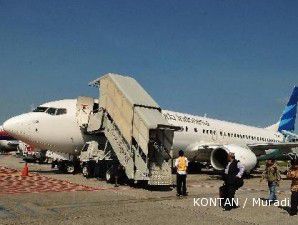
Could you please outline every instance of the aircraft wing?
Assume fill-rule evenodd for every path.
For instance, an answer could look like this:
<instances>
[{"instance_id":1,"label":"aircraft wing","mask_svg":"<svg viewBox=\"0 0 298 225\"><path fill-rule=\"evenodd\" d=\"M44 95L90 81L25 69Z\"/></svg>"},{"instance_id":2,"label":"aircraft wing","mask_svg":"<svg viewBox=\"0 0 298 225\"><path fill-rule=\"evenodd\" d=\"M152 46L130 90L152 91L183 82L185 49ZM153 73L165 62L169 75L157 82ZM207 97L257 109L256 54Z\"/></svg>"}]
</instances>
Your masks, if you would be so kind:
<instances>
[{"instance_id":1,"label":"aircraft wing","mask_svg":"<svg viewBox=\"0 0 298 225\"><path fill-rule=\"evenodd\" d=\"M298 142L288 142L286 143L264 143L248 144L247 147L257 156L265 155L267 154L266 150L274 149L277 150L282 153L288 153L292 151L292 149L297 148L298 146ZM188 146L187 150L194 151L195 151L199 150L201 154L205 153L204 154L206 157L211 154L212 150L225 146L221 143L200 142L198 143L194 143Z\"/></svg>"},{"instance_id":2,"label":"aircraft wing","mask_svg":"<svg viewBox=\"0 0 298 225\"><path fill-rule=\"evenodd\" d=\"M250 144L246 145L257 155L267 154L265 152L265 150L273 149L277 149L284 153L288 153L292 151L292 149L298 147L298 143L294 143L290 142L292 143L264 143Z\"/></svg>"}]
</instances>

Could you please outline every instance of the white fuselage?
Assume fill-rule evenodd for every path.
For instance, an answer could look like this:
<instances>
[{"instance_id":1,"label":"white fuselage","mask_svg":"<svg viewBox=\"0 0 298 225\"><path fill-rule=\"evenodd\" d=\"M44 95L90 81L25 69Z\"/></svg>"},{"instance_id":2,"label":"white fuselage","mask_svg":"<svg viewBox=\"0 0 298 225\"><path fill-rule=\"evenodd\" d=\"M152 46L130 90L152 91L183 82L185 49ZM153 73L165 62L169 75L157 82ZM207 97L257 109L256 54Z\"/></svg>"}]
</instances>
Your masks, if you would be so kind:
<instances>
[{"instance_id":1,"label":"white fuselage","mask_svg":"<svg viewBox=\"0 0 298 225\"><path fill-rule=\"evenodd\" d=\"M165 110L163 110L163 114L170 124L182 127L182 131L174 133L174 150L185 149L189 157L200 159L205 158L202 150L202 154L193 154L191 153L197 150L194 146L208 144L217 145L227 145L231 144L246 148L247 148L247 144L266 143L272 143L283 142L283 136L281 133L272 131L264 128L260 128L241 124L218 120L205 117L195 116L187 114ZM205 156L208 157L209 153Z\"/></svg>"},{"instance_id":2,"label":"white fuselage","mask_svg":"<svg viewBox=\"0 0 298 225\"><path fill-rule=\"evenodd\" d=\"M37 111L24 114L10 119L4 123L4 129L10 134L16 138L37 148L49 150L57 152L72 154L77 154L81 149L85 143L90 137L82 132L77 122L76 113L76 98L69 100L63 100L47 103L40 106ZM204 152L198 152L195 146L202 144L233 144L247 148L247 144L251 143L274 142L283 142L282 134L265 129L228 122L181 113L164 110L163 114L170 124L182 127L182 131L174 133L174 143L173 148L175 153L180 149L186 150L188 157L192 160L206 160L210 154L204 155ZM49 109L64 109L60 115L49 114ZM47 109L43 112L43 107Z\"/></svg>"}]
</instances>

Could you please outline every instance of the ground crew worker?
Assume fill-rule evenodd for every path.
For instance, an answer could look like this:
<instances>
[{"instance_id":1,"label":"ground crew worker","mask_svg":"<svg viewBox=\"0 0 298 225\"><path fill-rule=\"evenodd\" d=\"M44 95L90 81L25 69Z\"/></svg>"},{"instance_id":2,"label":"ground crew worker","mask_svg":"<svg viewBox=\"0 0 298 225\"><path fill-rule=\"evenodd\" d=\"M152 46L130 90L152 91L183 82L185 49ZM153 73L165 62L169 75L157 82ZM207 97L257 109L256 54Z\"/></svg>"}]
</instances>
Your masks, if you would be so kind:
<instances>
[{"instance_id":1,"label":"ground crew worker","mask_svg":"<svg viewBox=\"0 0 298 225\"><path fill-rule=\"evenodd\" d=\"M236 191L239 188L243 185L243 181L242 177L245 170L244 166L237 160L236 161L234 153L230 152L227 158L229 162L224 172L225 190L226 193L224 194L225 196L224 204L223 206L226 211L233 209L231 208L236 208L238 207L235 202L234 199Z\"/></svg>"},{"instance_id":2,"label":"ground crew worker","mask_svg":"<svg viewBox=\"0 0 298 225\"><path fill-rule=\"evenodd\" d=\"M291 189L292 194L291 195L291 205L289 214L292 216L297 215L298 209L297 210L298 204L298 158L296 154L289 154L289 155L291 158L291 167L287 174L287 178L291 179L292 180Z\"/></svg>"},{"instance_id":3,"label":"ground crew worker","mask_svg":"<svg viewBox=\"0 0 298 225\"><path fill-rule=\"evenodd\" d=\"M176 160L175 162L175 166L177 170L177 196L182 196L180 195L187 196L187 192L186 181L188 164L188 160L184 155L184 151L182 150L179 151L179 156Z\"/></svg>"},{"instance_id":4,"label":"ground crew worker","mask_svg":"<svg viewBox=\"0 0 298 225\"><path fill-rule=\"evenodd\" d=\"M121 169L123 169L120 163L117 161L113 167L113 172L115 180L115 185L114 185L115 187L119 187L119 180L121 179L123 170Z\"/></svg>"},{"instance_id":5,"label":"ground crew worker","mask_svg":"<svg viewBox=\"0 0 298 225\"><path fill-rule=\"evenodd\" d=\"M261 181L265 179L267 180L269 191L268 203L270 204L275 202L277 199L276 191L276 187L279 186L279 183L281 179L280 171L279 171L276 163L275 160L267 160L266 163L266 168L262 175Z\"/></svg>"}]
</instances>

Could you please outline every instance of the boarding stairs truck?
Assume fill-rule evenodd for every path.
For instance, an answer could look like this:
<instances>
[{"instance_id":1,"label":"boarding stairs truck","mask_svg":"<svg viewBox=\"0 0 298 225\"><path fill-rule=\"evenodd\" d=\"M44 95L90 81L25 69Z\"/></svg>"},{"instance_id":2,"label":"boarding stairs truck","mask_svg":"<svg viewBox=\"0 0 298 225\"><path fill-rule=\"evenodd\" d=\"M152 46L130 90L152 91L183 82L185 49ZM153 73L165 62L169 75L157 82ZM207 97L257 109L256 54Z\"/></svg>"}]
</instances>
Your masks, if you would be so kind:
<instances>
[{"instance_id":1,"label":"boarding stairs truck","mask_svg":"<svg viewBox=\"0 0 298 225\"><path fill-rule=\"evenodd\" d=\"M169 124L162 114L160 107L135 79L128 77L115 74L107 74L90 83L90 84L98 87L100 91L98 103L89 97L79 97L77 103L77 116L79 125L83 131L89 134L96 134L101 135L97 145L93 142L89 142L84 148L79 159L83 162L83 172L89 175L88 167L84 166L92 161L97 164L104 162L107 175L110 170L107 165L120 164L124 170L126 177L130 180L136 182L144 182L149 185L172 185L172 176L171 172L172 162L172 148L174 132L180 130L180 127L176 127Z\"/></svg>"}]
</instances>

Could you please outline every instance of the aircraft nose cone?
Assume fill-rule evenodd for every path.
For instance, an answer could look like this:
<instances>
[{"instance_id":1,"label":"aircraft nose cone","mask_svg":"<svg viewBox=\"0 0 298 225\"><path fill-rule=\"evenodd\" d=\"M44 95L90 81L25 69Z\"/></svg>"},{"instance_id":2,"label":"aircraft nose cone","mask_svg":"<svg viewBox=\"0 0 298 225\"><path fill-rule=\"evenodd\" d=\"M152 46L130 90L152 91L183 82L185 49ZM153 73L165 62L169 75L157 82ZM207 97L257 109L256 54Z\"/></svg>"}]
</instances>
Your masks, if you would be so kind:
<instances>
[{"instance_id":1,"label":"aircraft nose cone","mask_svg":"<svg viewBox=\"0 0 298 225\"><path fill-rule=\"evenodd\" d=\"M3 127L4 131L8 132L7 133L15 138L19 138L20 139L24 137L27 137L31 127L32 123L30 114L24 114L14 117L11 118L4 122Z\"/></svg>"},{"instance_id":2,"label":"aircraft nose cone","mask_svg":"<svg viewBox=\"0 0 298 225\"><path fill-rule=\"evenodd\" d=\"M10 119L8 119L8 120L4 122L3 127L4 131L5 131L12 136L16 135L17 133L17 131L20 126L20 124L17 118L18 117L14 117Z\"/></svg>"}]
</instances>

